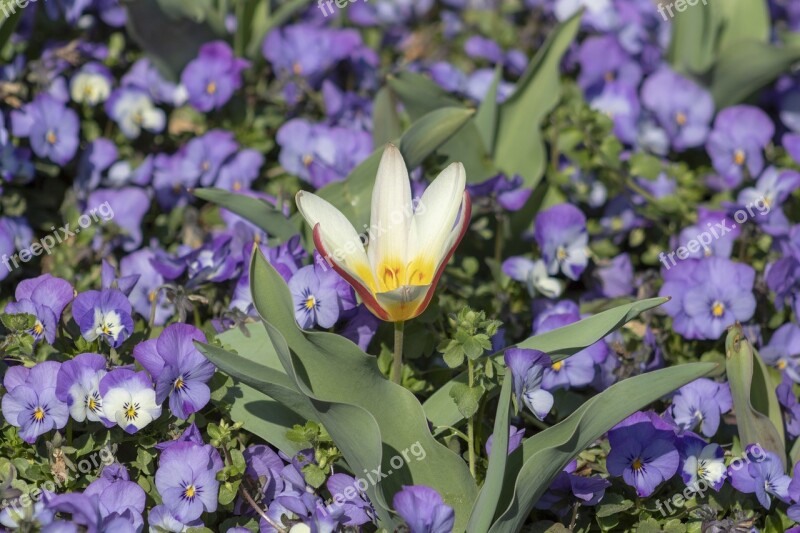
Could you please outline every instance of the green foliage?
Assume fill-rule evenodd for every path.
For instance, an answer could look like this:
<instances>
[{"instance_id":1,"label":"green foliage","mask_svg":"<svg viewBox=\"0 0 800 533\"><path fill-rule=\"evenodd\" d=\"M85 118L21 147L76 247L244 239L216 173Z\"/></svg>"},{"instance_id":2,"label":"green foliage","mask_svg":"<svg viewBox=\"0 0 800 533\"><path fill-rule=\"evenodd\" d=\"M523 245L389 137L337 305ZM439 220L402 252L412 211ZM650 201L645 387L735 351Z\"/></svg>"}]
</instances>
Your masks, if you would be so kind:
<instances>
[{"instance_id":1,"label":"green foliage","mask_svg":"<svg viewBox=\"0 0 800 533\"><path fill-rule=\"evenodd\" d=\"M452 338L443 340L438 349L444 356L445 361L449 367L454 368L461 366L465 357L474 361L491 348L491 339L503 323L495 320L487 319L484 311L477 312L465 306L456 317L452 317L450 321L454 328Z\"/></svg>"}]
</instances>

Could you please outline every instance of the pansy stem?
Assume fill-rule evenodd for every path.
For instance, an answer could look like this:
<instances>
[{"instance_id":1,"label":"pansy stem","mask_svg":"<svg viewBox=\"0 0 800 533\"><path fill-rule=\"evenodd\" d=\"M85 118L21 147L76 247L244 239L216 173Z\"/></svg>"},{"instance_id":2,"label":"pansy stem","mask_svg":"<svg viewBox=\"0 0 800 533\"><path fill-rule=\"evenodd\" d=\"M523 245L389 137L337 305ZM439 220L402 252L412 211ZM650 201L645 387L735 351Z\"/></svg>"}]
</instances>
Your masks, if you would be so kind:
<instances>
[{"instance_id":1,"label":"pansy stem","mask_svg":"<svg viewBox=\"0 0 800 533\"><path fill-rule=\"evenodd\" d=\"M403 351L404 329L404 321L399 321L394 323L394 343L393 362L391 370L391 379L394 383L401 384L402 380L402 359Z\"/></svg>"},{"instance_id":2,"label":"pansy stem","mask_svg":"<svg viewBox=\"0 0 800 533\"><path fill-rule=\"evenodd\" d=\"M475 466L476 460L475 449L474 442L475 444L474 423L475 421L474 414L467 419L467 435L469 470L474 479L476 475L476 470ZM468 358L468 384L470 389L472 389L474 382L474 364L472 360Z\"/></svg>"}]
</instances>

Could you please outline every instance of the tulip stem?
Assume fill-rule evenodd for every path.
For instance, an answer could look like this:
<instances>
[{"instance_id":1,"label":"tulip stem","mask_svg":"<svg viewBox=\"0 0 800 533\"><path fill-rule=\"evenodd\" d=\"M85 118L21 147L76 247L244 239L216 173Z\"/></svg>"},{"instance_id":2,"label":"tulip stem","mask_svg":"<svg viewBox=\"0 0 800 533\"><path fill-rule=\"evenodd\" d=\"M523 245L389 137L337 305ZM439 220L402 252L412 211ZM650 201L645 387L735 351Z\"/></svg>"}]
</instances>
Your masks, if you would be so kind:
<instances>
[{"instance_id":1,"label":"tulip stem","mask_svg":"<svg viewBox=\"0 0 800 533\"><path fill-rule=\"evenodd\" d=\"M394 383L401 384L402 380L402 359L403 351L404 329L404 321L394 322L394 343L393 362L391 370L391 379Z\"/></svg>"}]
</instances>

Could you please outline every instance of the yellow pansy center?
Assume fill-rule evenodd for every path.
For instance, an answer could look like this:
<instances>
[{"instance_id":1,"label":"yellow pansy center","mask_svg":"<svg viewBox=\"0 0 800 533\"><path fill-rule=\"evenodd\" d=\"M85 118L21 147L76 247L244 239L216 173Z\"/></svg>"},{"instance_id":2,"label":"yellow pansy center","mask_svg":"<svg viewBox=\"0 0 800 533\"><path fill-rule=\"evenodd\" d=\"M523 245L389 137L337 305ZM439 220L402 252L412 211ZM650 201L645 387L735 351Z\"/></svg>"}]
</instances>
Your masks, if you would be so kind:
<instances>
[{"instance_id":1,"label":"yellow pansy center","mask_svg":"<svg viewBox=\"0 0 800 533\"><path fill-rule=\"evenodd\" d=\"M782 370L786 368L787 366L787 362L783 359L782 359L778 361L777 365L776 365L779 370Z\"/></svg>"},{"instance_id":2,"label":"yellow pansy center","mask_svg":"<svg viewBox=\"0 0 800 533\"><path fill-rule=\"evenodd\" d=\"M175 380L174 385L175 390L180 390L186 385L182 376L180 376Z\"/></svg>"},{"instance_id":3,"label":"yellow pansy center","mask_svg":"<svg viewBox=\"0 0 800 533\"><path fill-rule=\"evenodd\" d=\"M57 137L56 133L52 130L49 130L46 135L46 139L49 144L55 144L57 141Z\"/></svg>"},{"instance_id":4,"label":"yellow pansy center","mask_svg":"<svg viewBox=\"0 0 800 533\"><path fill-rule=\"evenodd\" d=\"M130 421L135 419L138 417L139 403L125 403L123 407L125 414L126 419Z\"/></svg>"},{"instance_id":5,"label":"yellow pansy center","mask_svg":"<svg viewBox=\"0 0 800 533\"><path fill-rule=\"evenodd\" d=\"M636 458L632 463L631 467L632 465L633 470L637 471L642 469L643 467L643 463L641 459L642 458Z\"/></svg>"},{"instance_id":6,"label":"yellow pansy center","mask_svg":"<svg viewBox=\"0 0 800 533\"><path fill-rule=\"evenodd\" d=\"M736 165L741 166L744 164L746 158L745 153L741 149L737 149L734 153L734 161Z\"/></svg>"},{"instance_id":7,"label":"yellow pansy center","mask_svg":"<svg viewBox=\"0 0 800 533\"><path fill-rule=\"evenodd\" d=\"M196 494L196 490L195 486L190 484L184 490L184 497L189 499L193 498Z\"/></svg>"},{"instance_id":8,"label":"yellow pansy center","mask_svg":"<svg viewBox=\"0 0 800 533\"><path fill-rule=\"evenodd\" d=\"M155 301L156 299L156 291L153 290L148 293L148 301L151 303Z\"/></svg>"},{"instance_id":9,"label":"yellow pansy center","mask_svg":"<svg viewBox=\"0 0 800 533\"><path fill-rule=\"evenodd\" d=\"M678 125L681 126L685 125L687 121L687 116L682 112L678 112L676 115L675 120Z\"/></svg>"},{"instance_id":10,"label":"yellow pansy center","mask_svg":"<svg viewBox=\"0 0 800 533\"><path fill-rule=\"evenodd\" d=\"M560 371L563 366L563 361L559 361L552 364L552 369L557 372Z\"/></svg>"},{"instance_id":11,"label":"yellow pansy center","mask_svg":"<svg viewBox=\"0 0 800 533\"><path fill-rule=\"evenodd\" d=\"M38 422L43 420L45 416L45 412L44 411L41 407L37 406L33 412L33 416L34 420Z\"/></svg>"},{"instance_id":12,"label":"yellow pansy center","mask_svg":"<svg viewBox=\"0 0 800 533\"><path fill-rule=\"evenodd\" d=\"M36 321L35 325L33 326L33 330L36 335L40 335L42 334L44 330L44 326L43 325L40 321Z\"/></svg>"},{"instance_id":13,"label":"yellow pansy center","mask_svg":"<svg viewBox=\"0 0 800 533\"><path fill-rule=\"evenodd\" d=\"M310 294L307 298L304 305L307 310L310 310L314 308L316 304L316 300L314 296Z\"/></svg>"},{"instance_id":14,"label":"yellow pansy center","mask_svg":"<svg viewBox=\"0 0 800 533\"><path fill-rule=\"evenodd\" d=\"M217 90L217 86L215 82L214 81L210 81L207 85L206 90L208 94L213 95L215 94Z\"/></svg>"},{"instance_id":15,"label":"yellow pansy center","mask_svg":"<svg viewBox=\"0 0 800 533\"><path fill-rule=\"evenodd\" d=\"M713 316L717 317L721 317L724 314L725 308L724 304L718 301L717 301L713 303L712 308L712 312Z\"/></svg>"},{"instance_id":16,"label":"yellow pansy center","mask_svg":"<svg viewBox=\"0 0 800 533\"><path fill-rule=\"evenodd\" d=\"M558 260L561 261L565 260L568 256L566 249L562 246L559 246L557 250L556 255Z\"/></svg>"}]
</instances>

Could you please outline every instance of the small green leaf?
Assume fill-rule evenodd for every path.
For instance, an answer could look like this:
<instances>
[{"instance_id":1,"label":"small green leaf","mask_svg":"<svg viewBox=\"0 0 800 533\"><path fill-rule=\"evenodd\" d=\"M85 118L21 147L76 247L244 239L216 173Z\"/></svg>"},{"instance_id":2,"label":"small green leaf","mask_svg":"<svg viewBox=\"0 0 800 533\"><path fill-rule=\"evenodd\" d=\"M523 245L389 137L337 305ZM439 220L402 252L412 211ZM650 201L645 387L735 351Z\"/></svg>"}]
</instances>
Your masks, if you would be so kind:
<instances>
[{"instance_id":1,"label":"small green leaf","mask_svg":"<svg viewBox=\"0 0 800 533\"><path fill-rule=\"evenodd\" d=\"M464 384L457 384L450 392L451 397L456 404L461 415L465 418L472 417L477 411L479 407L481 398L486 390L481 386L476 386L470 387Z\"/></svg>"},{"instance_id":2,"label":"small green leaf","mask_svg":"<svg viewBox=\"0 0 800 533\"><path fill-rule=\"evenodd\" d=\"M220 484L219 497L219 503L223 505L227 505L233 502L237 495L241 481L237 480L235 481L227 481Z\"/></svg>"},{"instance_id":3,"label":"small green leaf","mask_svg":"<svg viewBox=\"0 0 800 533\"><path fill-rule=\"evenodd\" d=\"M306 482L314 488L319 488L324 484L327 478L326 473L318 466L314 464L305 465L302 470Z\"/></svg>"}]
</instances>

